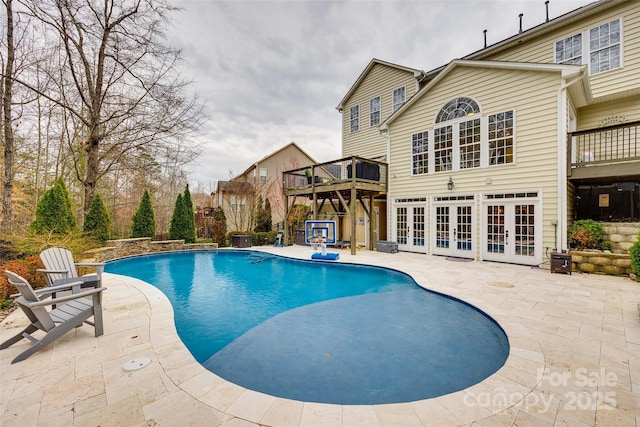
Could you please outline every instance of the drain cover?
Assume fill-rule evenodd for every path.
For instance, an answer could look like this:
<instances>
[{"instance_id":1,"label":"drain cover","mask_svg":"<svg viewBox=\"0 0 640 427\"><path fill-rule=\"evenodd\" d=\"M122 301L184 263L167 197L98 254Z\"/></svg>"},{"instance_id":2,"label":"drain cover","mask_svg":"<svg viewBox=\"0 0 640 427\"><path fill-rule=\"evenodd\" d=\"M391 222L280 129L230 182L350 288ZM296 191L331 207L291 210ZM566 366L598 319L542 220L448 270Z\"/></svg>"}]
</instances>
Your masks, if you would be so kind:
<instances>
[{"instance_id":1,"label":"drain cover","mask_svg":"<svg viewBox=\"0 0 640 427\"><path fill-rule=\"evenodd\" d=\"M147 366L151 363L151 359L144 357L140 357L142 358L137 358L129 361L124 364L123 366L123 370L126 371L135 371L143 368Z\"/></svg>"}]
</instances>

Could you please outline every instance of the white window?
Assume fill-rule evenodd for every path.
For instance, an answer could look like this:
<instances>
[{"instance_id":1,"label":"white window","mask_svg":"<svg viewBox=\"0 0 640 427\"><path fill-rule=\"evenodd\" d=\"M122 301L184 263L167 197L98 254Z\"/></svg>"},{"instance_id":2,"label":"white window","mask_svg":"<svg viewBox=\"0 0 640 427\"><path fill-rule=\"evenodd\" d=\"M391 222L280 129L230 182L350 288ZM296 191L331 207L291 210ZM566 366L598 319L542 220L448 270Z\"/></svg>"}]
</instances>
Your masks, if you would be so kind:
<instances>
[{"instance_id":1,"label":"white window","mask_svg":"<svg viewBox=\"0 0 640 427\"><path fill-rule=\"evenodd\" d=\"M380 97L376 97L370 100L370 126L375 126L379 125L380 121L380 113L381 101Z\"/></svg>"},{"instance_id":2,"label":"white window","mask_svg":"<svg viewBox=\"0 0 640 427\"><path fill-rule=\"evenodd\" d=\"M590 73L594 74L616 68L620 66L620 50L621 35L620 20L618 19L589 30L589 34L590 42L589 46L590 56Z\"/></svg>"},{"instance_id":3,"label":"white window","mask_svg":"<svg viewBox=\"0 0 640 427\"><path fill-rule=\"evenodd\" d=\"M359 130L359 105L355 105L350 108L350 130L351 132L355 132Z\"/></svg>"},{"instance_id":4,"label":"white window","mask_svg":"<svg viewBox=\"0 0 640 427\"><path fill-rule=\"evenodd\" d=\"M493 165L509 163L513 163L514 138L513 140L514 129L513 110L488 116L488 135L489 157L489 164Z\"/></svg>"},{"instance_id":5,"label":"white window","mask_svg":"<svg viewBox=\"0 0 640 427\"><path fill-rule=\"evenodd\" d=\"M259 178L260 182L265 183L267 179L267 168L260 168L260 174Z\"/></svg>"},{"instance_id":6,"label":"white window","mask_svg":"<svg viewBox=\"0 0 640 427\"><path fill-rule=\"evenodd\" d=\"M404 104L405 100L405 87L400 87L402 88L395 89L393 92L393 113L397 110Z\"/></svg>"},{"instance_id":7,"label":"white window","mask_svg":"<svg viewBox=\"0 0 640 427\"><path fill-rule=\"evenodd\" d=\"M434 129L434 150L435 172L448 171L452 170L453 161L453 127L451 125Z\"/></svg>"},{"instance_id":8,"label":"white window","mask_svg":"<svg viewBox=\"0 0 640 427\"><path fill-rule=\"evenodd\" d=\"M480 118L477 119L466 121L459 124L459 145L460 157L459 168L462 169L480 167L481 155L481 135Z\"/></svg>"},{"instance_id":9,"label":"white window","mask_svg":"<svg viewBox=\"0 0 640 427\"><path fill-rule=\"evenodd\" d=\"M246 208L246 197L242 196L238 196L232 195L231 198L231 208L232 212L244 212Z\"/></svg>"},{"instance_id":10,"label":"white window","mask_svg":"<svg viewBox=\"0 0 640 427\"><path fill-rule=\"evenodd\" d=\"M555 50L555 63L572 64L582 64L582 34L578 34L557 42L556 41Z\"/></svg>"},{"instance_id":11,"label":"white window","mask_svg":"<svg viewBox=\"0 0 640 427\"><path fill-rule=\"evenodd\" d=\"M472 98L464 97L449 101L436 115L436 126L431 130L412 134L411 143L412 163L412 175L446 172L508 164L515 162L515 110L508 110L483 116L479 105ZM438 119L445 122L438 124Z\"/></svg>"},{"instance_id":12,"label":"white window","mask_svg":"<svg viewBox=\"0 0 640 427\"><path fill-rule=\"evenodd\" d=\"M588 57L590 74L596 74L605 71L617 68L622 66L622 22L620 18L609 22L580 33L555 42L554 59L556 63L569 64L583 64L587 62L583 59Z\"/></svg>"},{"instance_id":13,"label":"white window","mask_svg":"<svg viewBox=\"0 0 640 427\"><path fill-rule=\"evenodd\" d=\"M413 175L424 174L428 173L428 132L421 132L412 135L412 171Z\"/></svg>"}]
</instances>

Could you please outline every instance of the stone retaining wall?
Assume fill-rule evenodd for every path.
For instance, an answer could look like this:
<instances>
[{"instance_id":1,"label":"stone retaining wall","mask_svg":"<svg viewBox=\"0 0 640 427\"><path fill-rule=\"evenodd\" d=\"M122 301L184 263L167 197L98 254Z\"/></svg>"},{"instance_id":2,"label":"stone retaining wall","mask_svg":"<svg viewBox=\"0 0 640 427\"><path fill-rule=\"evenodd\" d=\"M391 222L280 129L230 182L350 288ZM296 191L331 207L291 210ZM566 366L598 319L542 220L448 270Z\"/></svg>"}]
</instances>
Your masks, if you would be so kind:
<instances>
[{"instance_id":1,"label":"stone retaining wall","mask_svg":"<svg viewBox=\"0 0 640 427\"><path fill-rule=\"evenodd\" d=\"M629 276L631 273L630 255L590 251L572 251L568 252L572 255L572 270L577 272L594 273L618 276Z\"/></svg>"},{"instance_id":2,"label":"stone retaining wall","mask_svg":"<svg viewBox=\"0 0 640 427\"><path fill-rule=\"evenodd\" d=\"M631 276L631 266L629 250L633 244L637 241L640 230L640 223L614 223L598 222L604 229L606 234L605 239L612 243L611 252L589 251L580 251L572 250L569 252L572 256L572 270L578 272L593 273L620 276Z\"/></svg>"},{"instance_id":3,"label":"stone retaining wall","mask_svg":"<svg viewBox=\"0 0 640 427\"><path fill-rule=\"evenodd\" d=\"M605 239L612 243L612 253L628 254L630 248L637 240L640 230L640 223L612 223L600 222L606 233Z\"/></svg>"},{"instance_id":4,"label":"stone retaining wall","mask_svg":"<svg viewBox=\"0 0 640 427\"><path fill-rule=\"evenodd\" d=\"M218 243L205 243L185 244L183 240L175 240L153 241L149 238L133 238L131 239L126 239L110 240L106 242L107 246L91 250L85 253L87 257L97 262L101 262L133 255L182 250L209 249L218 249Z\"/></svg>"}]
</instances>

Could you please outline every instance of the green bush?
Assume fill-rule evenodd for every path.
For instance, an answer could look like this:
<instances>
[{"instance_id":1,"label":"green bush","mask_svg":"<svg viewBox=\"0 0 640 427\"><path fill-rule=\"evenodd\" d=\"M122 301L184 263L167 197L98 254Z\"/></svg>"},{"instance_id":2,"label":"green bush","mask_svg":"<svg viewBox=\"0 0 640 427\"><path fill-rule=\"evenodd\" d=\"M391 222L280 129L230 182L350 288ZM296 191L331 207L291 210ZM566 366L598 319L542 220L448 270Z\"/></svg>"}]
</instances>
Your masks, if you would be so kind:
<instances>
[{"instance_id":1,"label":"green bush","mask_svg":"<svg viewBox=\"0 0 640 427\"><path fill-rule=\"evenodd\" d=\"M33 233L42 233L47 232L60 233L64 234L73 231L76 227L76 221L72 212L71 197L61 176L55 182L53 187L46 191L38 203L36 210L36 219L30 224L29 231Z\"/></svg>"},{"instance_id":2,"label":"green bush","mask_svg":"<svg viewBox=\"0 0 640 427\"><path fill-rule=\"evenodd\" d=\"M571 246L576 249L603 249L603 244L605 232L602 226L596 222L590 219L585 220L577 220L569 227L568 232Z\"/></svg>"},{"instance_id":3,"label":"green bush","mask_svg":"<svg viewBox=\"0 0 640 427\"><path fill-rule=\"evenodd\" d=\"M636 243L632 245L629 251L630 255L631 267L633 273L636 277L640 278L640 234L639 232Z\"/></svg>"},{"instance_id":4,"label":"green bush","mask_svg":"<svg viewBox=\"0 0 640 427\"><path fill-rule=\"evenodd\" d=\"M227 236L226 217L224 211L222 207L216 207L213 212L213 219L212 236L213 242L218 243L219 247L224 247L228 246Z\"/></svg>"},{"instance_id":5,"label":"green bush","mask_svg":"<svg viewBox=\"0 0 640 427\"><path fill-rule=\"evenodd\" d=\"M96 194L93 199L86 217L83 229L83 231L90 236L103 243L110 239L110 220L108 211L100 195Z\"/></svg>"},{"instance_id":6,"label":"green bush","mask_svg":"<svg viewBox=\"0 0 640 427\"><path fill-rule=\"evenodd\" d=\"M138 209L132 218L131 238L135 238L150 237L151 239L155 239L156 226L155 219L155 214L148 191L145 190Z\"/></svg>"},{"instance_id":7,"label":"green bush","mask_svg":"<svg viewBox=\"0 0 640 427\"><path fill-rule=\"evenodd\" d=\"M196 240L196 235L195 216L192 199L190 193L188 183L183 195L185 222L187 228L184 233L186 243L194 243Z\"/></svg>"}]
</instances>

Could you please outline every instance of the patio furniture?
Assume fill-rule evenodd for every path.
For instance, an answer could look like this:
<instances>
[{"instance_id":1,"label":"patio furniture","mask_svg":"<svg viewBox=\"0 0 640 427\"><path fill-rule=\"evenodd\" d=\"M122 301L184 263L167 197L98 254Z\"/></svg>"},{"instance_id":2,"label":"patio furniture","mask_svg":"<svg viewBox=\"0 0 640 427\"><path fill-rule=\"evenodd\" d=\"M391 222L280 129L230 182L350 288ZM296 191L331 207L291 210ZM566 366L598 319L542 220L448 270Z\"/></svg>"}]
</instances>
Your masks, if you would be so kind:
<instances>
[{"instance_id":1,"label":"patio furniture","mask_svg":"<svg viewBox=\"0 0 640 427\"><path fill-rule=\"evenodd\" d=\"M96 337L103 334L103 325L101 299L101 293L107 288L99 287L54 298L49 298L52 294L70 290L83 282L75 282L34 291L28 281L22 277L10 271L6 270L8 281L19 290L20 294L15 301L31 322L26 328L13 337L0 344L0 349L5 349L25 338L35 343L12 360L12 364L23 360L50 344L63 335L84 323L94 326ZM44 336L39 339L30 334L39 330L45 332ZM55 309L48 311L44 308L50 305L58 305ZM93 316L93 323L87 320Z\"/></svg>"},{"instance_id":2,"label":"patio furniture","mask_svg":"<svg viewBox=\"0 0 640 427\"><path fill-rule=\"evenodd\" d=\"M45 250L39 255L45 267L44 269L38 269L37 271L45 274L47 282L49 286L54 286L66 284L72 282L81 282L81 287L101 287L101 276L104 269L104 263L74 263L72 252L63 248L53 247ZM77 267L94 267L97 273L83 276L78 276Z\"/></svg>"}]
</instances>

